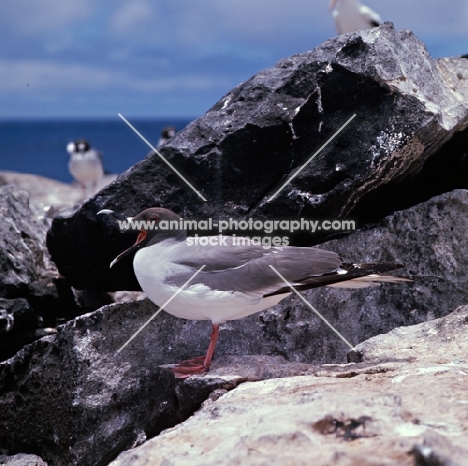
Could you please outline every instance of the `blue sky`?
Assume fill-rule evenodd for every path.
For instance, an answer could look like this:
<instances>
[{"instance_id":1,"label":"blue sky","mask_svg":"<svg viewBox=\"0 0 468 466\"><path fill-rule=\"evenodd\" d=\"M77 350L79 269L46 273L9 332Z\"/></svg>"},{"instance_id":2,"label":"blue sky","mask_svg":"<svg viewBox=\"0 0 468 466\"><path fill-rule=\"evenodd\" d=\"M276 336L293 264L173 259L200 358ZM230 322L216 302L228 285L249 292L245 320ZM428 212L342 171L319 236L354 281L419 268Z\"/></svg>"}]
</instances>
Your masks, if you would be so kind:
<instances>
[{"instance_id":1,"label":"blue sky","mask_svg":"<svg viewBox=\"0 0 468 466\"><path fill-rule=\"evenodd\" d=\"M73 117L115 117L118 112L130 117L194 117L202 114L230 89L262 69L274 65L280 58L311 49L336 34L326 0L0 0L0 118ZM452 56L468 53L468 0L366 0L366 4L378 11L383 19L393 21L398 29L410 28L426 45L433 57Z\"/></svg>"}]
</instances>

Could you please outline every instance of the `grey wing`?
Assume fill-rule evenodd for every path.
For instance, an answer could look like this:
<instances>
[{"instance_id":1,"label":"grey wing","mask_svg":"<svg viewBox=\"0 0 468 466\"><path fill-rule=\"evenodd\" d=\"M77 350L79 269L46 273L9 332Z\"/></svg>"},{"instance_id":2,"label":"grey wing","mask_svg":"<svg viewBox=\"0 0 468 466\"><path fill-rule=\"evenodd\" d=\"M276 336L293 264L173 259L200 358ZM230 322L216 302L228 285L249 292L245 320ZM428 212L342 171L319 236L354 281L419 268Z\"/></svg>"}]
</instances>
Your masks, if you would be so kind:
<instances>
[{"instance_id":1,"label":"grey wing","mask_svg":"<svg viewBox=\"0 0 468 466\"><path fill-rule=\"evenodd\" d=\"M214 237L219 241L223 241L218 246L208 247L197 245L189 245L185 243L188 252L183 254L184 259L177 262L190 267L198 268L201 261L205 265L204 272L218 272L243 266L250 261L261 258L267 250L260 246L254 245L236 245L233 237L227 236L223 237Z\"/></svg>"},{"instance_id":2,"label":"grey wing","mask_svg":"<svg viewBox=\"0 0 468 466\"><path fill-rule=\"evenodd\" d=\"M271 294L285 286L285 282L275 271L282 275L288 282L294 285L308 278L336 272L342 262L336 253L316 248L302 247L274 247L266 249L261 246L234 246L231 239L228 245L211 248L198 247L197 251L193 251L193 260L185 260L178 263L188 267L195 272L201 264L205 265L203 271L197 275L191 284L203 284L215 290L239 292L261 296ZM189 277L171 277L171 281L180 287ZM274 271L270 266L274 267Z\"/></svg>"}]
</instances>

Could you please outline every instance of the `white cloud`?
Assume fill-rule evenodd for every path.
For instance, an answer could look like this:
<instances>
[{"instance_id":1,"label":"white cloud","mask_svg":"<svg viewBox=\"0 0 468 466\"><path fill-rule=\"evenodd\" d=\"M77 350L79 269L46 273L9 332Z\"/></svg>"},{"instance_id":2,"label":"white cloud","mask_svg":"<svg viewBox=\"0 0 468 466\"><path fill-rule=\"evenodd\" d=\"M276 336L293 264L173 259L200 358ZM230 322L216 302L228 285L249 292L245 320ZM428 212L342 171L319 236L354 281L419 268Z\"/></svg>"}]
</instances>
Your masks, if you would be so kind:
<instances>
[{"instance_id":1,"label":"white cloud","mask_svg":"<svg viewBox=\"0 0 468 466\"><path fill-rule=\"evenodd\" d=\"M109 69L77 64L67 64L30 60L15 61L7 60L0 60L0 92L23 91L25 87L46 92L57 92L74 90L80 92L99 90L111 90L122 89L135 90L145 93L154 93L166 91L176 91L181 88L185 90L202 91L227 86L229 80L204 74L191 73L171 76L149 76L145 77L132 75L131 71L124 71L116 72Z\"/></svg>"},{"instance_id":2,"label":"white cloud","mask_svg":"<svg viewBox=\"0 0 468 466\"><path fill-rule=\"evenodd\" d=\"M254 48L260 44L272 44L293 38L300 31L313 37L317 30L331 30L332 21L328 9L328 0L324 0L323 4L316 5L309 0L232 0L163 0L156 2L148 0L119 1L118 6L103 25L108 37L137 51L146 46L157 47L167 50L175 49L197 54L202 50L236 50L236 44L251 44ZM315 45L311 38L311 47Z\"/></svg>"},{"instance_id":3,"label":"white cloud","mask_svg":"<svg viewBox=\"0 0 468 466\"><path fill-rule=\"evenodd\" d=\"M61 64L48 61L32 60L0 60L0 91L6 92L21 89L27 86L35 89L44 90L75 89L86 90L103 88L110 85L115 78L111 72L104 68L101 69L85 65L73 64Z\"/></svg>"},{"instance_id":4,"label":"white cloud","mask_svg":"<svg viewBox=\"0 0 468 466\"><path fill-rule=\"evenodd\" d=\"M114 12L110 18L109 23L110 30L118 34L138 34L142 27L146 27L157 20L152 4L145 0L134 0L124 3ZM158 23L154 23L155 27Z\"/></svg>"},{"instance_id":5,"label":"white cloud","mask_svg":"<svg viewBox=\"0 0 468 466\"><path fill-rule=\"evenodd\" d=\"M142 79L137 79L131 78L126 81L126 85L130 88L139 91L156 93L161 92L177 91L181 89L185 91L203 91L215 89L224 89L231 84L229 79L192 73L177 76Z\"/></svg>"},{"instance_id":6,"label":"white cloud","mask_svg":"<svg viewBox=\"0 0 468 466\"><path fill-rule=\"evenodd\" d=\"M78 1L72 0L42 0L38 1L24 0L2 0L2 12L0 22L2 29L7 28L15 31L15 35L20 36L34 36L38 34L49 34L60 30L84 19L91 17L94 9L91 0L82 0Z\"/></svg>"}]
</instances>

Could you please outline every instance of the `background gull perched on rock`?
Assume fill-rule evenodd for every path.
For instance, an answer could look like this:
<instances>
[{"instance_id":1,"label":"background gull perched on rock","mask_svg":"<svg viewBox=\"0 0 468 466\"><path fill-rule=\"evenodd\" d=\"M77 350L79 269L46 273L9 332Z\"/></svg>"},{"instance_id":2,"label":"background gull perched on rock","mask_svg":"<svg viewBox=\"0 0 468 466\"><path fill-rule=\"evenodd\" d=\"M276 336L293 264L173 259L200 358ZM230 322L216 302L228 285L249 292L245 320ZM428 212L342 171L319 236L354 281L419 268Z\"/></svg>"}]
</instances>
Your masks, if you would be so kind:
<instances>
[{"instance_id":1,"label":"background gull perched on rock","mask_svg":"<svg viewBox=\"0 0 468 466\"><path fill-rule=\"evenodd\" d=\"M352 32L357 30L366 29L379 26L382 22L379 14L370 8L360 3L360 0L331 0L330 7L333 11L333 16L338 34L342 34Z\"/></svg>"},{"instance_id":2,"label":"background gull perched on rock","mask_svg":"<svg viewBox=\"0 0 468 466\"><path fill-rule=\"evenodd\" d=\"M103 178L104 172L100 153L91 147L87 140L82 139L67 144L66 150L70 155L70 159L68 167L71 174L84 188L86 197L90 197L96 189L99 181Z\"/></svg>"}]
</instances>

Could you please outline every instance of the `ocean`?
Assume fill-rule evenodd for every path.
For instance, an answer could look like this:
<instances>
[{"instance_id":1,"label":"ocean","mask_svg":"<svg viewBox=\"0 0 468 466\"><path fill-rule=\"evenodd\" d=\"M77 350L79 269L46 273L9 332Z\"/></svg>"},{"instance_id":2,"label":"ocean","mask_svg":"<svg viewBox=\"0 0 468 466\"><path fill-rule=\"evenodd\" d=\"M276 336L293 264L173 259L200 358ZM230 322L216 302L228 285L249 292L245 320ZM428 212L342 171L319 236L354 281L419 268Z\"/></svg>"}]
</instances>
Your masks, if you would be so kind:
<instances>
[{"instance_id":1,"label":"ocean","mask_svg":"<svg viewBox=\"0 0 468 466\"><path fill-rule=\"evenodd\" d=\"M101 119L87 119L73 120L69 119L33 120L0 120L0 171L12 171L24 173L36 174L64 182L69 183L73 180L67 169L69 155L66 150L67 143L79 139L85 139L97 150L102 153L103 162L106 172L120 174L146 156L151 149L123 120L117 116L113 120ZM152 144L156 147L163 127L171 124L178 132L192 120L171 118L147 119L127 118L130 123Z\"/></svg>"}]
</instances>

